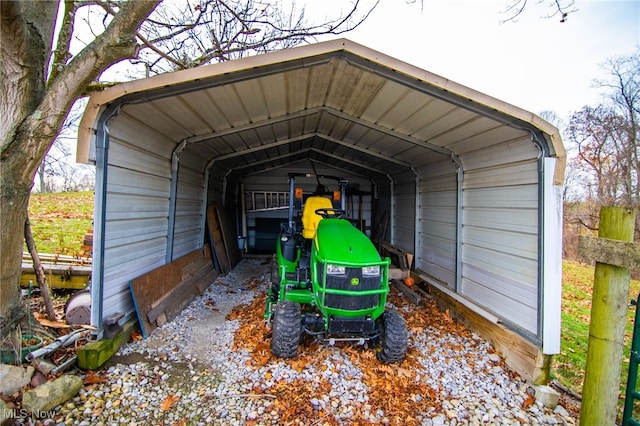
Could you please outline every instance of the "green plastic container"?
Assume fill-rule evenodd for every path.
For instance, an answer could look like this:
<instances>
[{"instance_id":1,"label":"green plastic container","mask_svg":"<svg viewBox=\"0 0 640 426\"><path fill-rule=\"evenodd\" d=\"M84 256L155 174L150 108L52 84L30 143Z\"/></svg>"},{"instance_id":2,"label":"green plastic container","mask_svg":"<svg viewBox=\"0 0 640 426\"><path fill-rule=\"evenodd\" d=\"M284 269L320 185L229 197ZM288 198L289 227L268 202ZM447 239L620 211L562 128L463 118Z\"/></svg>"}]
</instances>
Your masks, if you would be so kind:
<instances>
[{"instance_id":1,"label":"green plastic container","mask_svg":"<svg viewBox=\"0 0 640 426\"><path fill-rule=\"evenodd\" d=\"M24 334L22 337L22 342L28 342L28 346L24 346L21 348L20 355L21 356L20 361L16 360L16 352L12 350L4 350L0 351L0 361L4 364L15 364L24 362L27 355L43 346L43 339L37 335Z\"/></svg>"}]
</instances>

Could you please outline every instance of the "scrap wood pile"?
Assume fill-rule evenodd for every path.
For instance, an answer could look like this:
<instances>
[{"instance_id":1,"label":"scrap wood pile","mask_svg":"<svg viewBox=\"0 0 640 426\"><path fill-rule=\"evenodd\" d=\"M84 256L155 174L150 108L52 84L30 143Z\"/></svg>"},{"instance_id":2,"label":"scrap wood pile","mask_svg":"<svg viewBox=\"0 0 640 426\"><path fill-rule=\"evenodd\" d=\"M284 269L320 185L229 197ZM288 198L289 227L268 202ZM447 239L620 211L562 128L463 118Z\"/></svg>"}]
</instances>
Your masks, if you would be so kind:
<instances>
[{"instance_id":1,"label":"scrap wood pile","mask_svg":"<svg viewBox=\"0 0 640 426\"><path fill-rule=\"evenodd\" d=\"M441 408L440 392L419 378L423 354L410 344L404 361L399 364L382 364L377 360L374 352L352 344L339 345L348 362L362 372L361 376L352 378L363 382L367 388L366 410L374 413L381 409L391 424L419 424L420 420L413 413L439 412ZM278 360L270 351L271 330L266 326L263 318L265 295L257 297L251 304L236 307L229 316L229 320L238 320L240 325L235 334L234 347L251 353L251 360L247 362L247 368L261 369L282 361L299 373L307 370L324 373L329 367L339 371L343 363L330 358L335 349L309 339L301 344L297 359ZM274 395L277 399L274 405L278 408L281 422L288 423L307 418L321 419L318 424L342 424L330 413L337 408L330 406L325 407L307 403L330 391L332 385L324 379L324 375L319 375L311 381L298 377L293 380L280 379L267 388L256 383L254 392ZM424 306L418 308L411 304L396 289L392 289L389 300L404 315L411 336L429 333L436 329L445 334L471 336L470 331L452 319L448 312L440 312L433 301L427 301ZM356 411L350 415L350 424L369 424L370 420L361 412ZM271 374L266 372L263 383L271 384ZM464 358L458 361L473 363L471 359ZM451 347L453 353L459 348Z\"/></svg>"}]
</instances>

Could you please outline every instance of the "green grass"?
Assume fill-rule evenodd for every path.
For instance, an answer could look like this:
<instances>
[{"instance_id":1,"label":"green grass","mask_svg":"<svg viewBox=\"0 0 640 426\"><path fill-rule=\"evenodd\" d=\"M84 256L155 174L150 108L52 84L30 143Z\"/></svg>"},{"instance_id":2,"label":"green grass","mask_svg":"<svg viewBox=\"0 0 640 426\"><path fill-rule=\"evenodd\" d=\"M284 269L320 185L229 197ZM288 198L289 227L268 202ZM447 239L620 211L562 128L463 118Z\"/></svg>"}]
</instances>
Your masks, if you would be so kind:
<instances>
[{"instance_id":1,"label":"green grass","mask_svg":"<svg viewBox=\"0 0 640 426\"><path fill-rule=\"evenodd\" d=\"M94 202L94 195L92 191L85 192L47 193L31 194L29 208L29 214L32 232L39 253L47 253L76 256L81 255L84 236L92 226Z\"/></svg>"},{"instance_id":2,"label":"green grass","mask_svg":"<svg viewBox=\"0 0 640 426\"><path fill-rule=\"evenodd\" d=\"M554 356L553 373L554 378L568 388L581 394L584 378L588 345L589 326L591 310L591 300L594 277L594 267L569 260L563 260L563 267L562 332L561 345L561 354ZM622 366L620 392L620 407L622 407L627 380L631 342L635 312L635 307L629 307L627 311L627 321L624 342L624 354ZM640 291L640 281L631 279L629 296L629 300L637 298Z\"/></svg>"}]
</instances>

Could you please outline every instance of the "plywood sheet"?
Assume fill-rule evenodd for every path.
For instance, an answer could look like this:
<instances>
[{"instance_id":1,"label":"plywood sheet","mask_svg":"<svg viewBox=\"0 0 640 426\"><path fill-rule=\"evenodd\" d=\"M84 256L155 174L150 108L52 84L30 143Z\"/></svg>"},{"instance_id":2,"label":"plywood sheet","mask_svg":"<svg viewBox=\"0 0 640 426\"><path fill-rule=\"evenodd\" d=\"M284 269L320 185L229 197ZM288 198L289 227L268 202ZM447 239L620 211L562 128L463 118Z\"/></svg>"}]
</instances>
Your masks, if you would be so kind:
<instances>
[{"instance_id":1,"label":"plywood sheet","mask_svg":"<svg viewBox=\"0 0 640 426\"><path fill-rule=\"evenodd\" d=\"M153 270L133 280L129 283L142 333L145 338L158 326L148 320L147 315L157 301L162 299L174 289L178 285L190 276L190 265L200 262L205 256L202 250L198 249L167 264Z\"/></svg>"}]
</instances>

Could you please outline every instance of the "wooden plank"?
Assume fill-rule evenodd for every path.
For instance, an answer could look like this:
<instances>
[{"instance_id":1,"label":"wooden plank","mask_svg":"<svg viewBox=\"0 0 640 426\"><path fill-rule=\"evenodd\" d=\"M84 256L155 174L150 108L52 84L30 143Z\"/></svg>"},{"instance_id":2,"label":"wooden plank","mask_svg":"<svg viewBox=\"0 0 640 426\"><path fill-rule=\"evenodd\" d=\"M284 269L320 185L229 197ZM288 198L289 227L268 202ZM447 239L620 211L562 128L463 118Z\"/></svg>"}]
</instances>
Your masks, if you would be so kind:
<instances>
[{"instance_id":1,"label":"wooden plank","mask_svg":"<svg viewBox=\"0 0 640 426\"><path fill-rule=\"evenodd\" d=\"M220 268L220 273L225 274L229 273L231 270L231 264L225 247L221 229L219 224L215 206L210 204L207 209L207 227L209 235L209 238L212 244L214 253Z\"/></svg>"},{"instance_id":2,"label":"wooden plank","mask_svg":"<svg viewBox=\"0 0 640 426\"><path fill-rule=\"evenodd\" d=\"M413 255L406 251L389 243L385 242L381 242L380 245L381 254L384 256L387 256L391 258L393 264L397 265L401 270L409 270L411 266Z\"/></svg>"},{"instance_id":3,"label":"wooden plank","mask_svg":"<svg viewBox=\"0 0 640 426\"><path fill-rule=\"evenodd\" d=\"M154 302L168 292L178 283L182 281L183 269L186 266L196 261L203 256L202 251L198 249L167 264L153 270L135 279L130 282L130 288L138 317L142 333L145 338L157 327L147 320L147 313Z\"/></svg>"},{"instance_id":4,"label":"wooden plank","mask_svg":"<svg viewBox=\"0 0 640 426\"><path fill-rule=\"evenodd\" d=\"M73 275L69 276L59 275L51 275L47 274L47 281L51 289L68 289L81 290L86 289L89 283L90 275ZM34 287L38 286L35 273L28 273L22 272L20 279L21 287L28 288L30 281Z\"/></svg>"},{"instance_id":5,"label":"wooden plank","mask_svg":"<svg viewBox=\"0 0 640 426\"><path fill-rule=\"evenodd\" d=\"M441 291L436 286L429 286L429 292L434 298L442 311L448 309L455 317L459 321L472 331L484 337L504 358L506 365L522 376L524 380L533 383L546 383L550 378L550 355L542 355L542 349L523 337L507 328L501 324L490 321L472 310L460 302Z\"/></svg>"},{"instance_id":6,"label":"wooden plank","mask_svg":"<svg viewBox=\"0 0 640 426\"><path fill-rule=\"evenodd\" d=\"M417 278L415 282L414 288L413 288L415 292L424 298L428 298L431 299L432 297L429 293L428 286L426 283L418 279Z\"/></svg>"},{"instance_id":7,"label":"wooden plank","mask_svg":"<svg viewBox=\"0 0 640 426\"><path fill-rule=\"evenodd\" d=\"M399 268L394 265L389 266L388 279L390 280L399 279L403 279L409 276L411 272L407 269L403 270Z\"/></svg>"},{"instance_id":8,"label":"wooden plank","mask_svg":"<svg viewBox=\"0 0 640 426\"><path fill-rule=\"evenodd\" d=\"M237 240L237 234L235 231L235 224L227 210L219 203L214 204L216 210L220 227L222 232L223 240L228 258L229 260L231 269L237 265L241 261L241 256Z\"/></svg>"},{"instance_id":9,"label":"wooden plank","mask_svg":"<svg viewBox=\"0 0 640 426\"><path fill-rule=\"evenodd\" d=\"M414 304L418 306L423 306L424 302L421 296L408 286L404 284L401 280L393 280L392 282L394 286L396 286L402 293L406 297Z\"/></svg>"},{"instance_id":10,"label":"wooden plank","mask_svg":"<svg viewBox=\"0 0 640 426\"><path fill-rule=\"evenodd\" d=\"M213 265L210 260L207 260L204 256L197 261L185 266L183 269L183 280L195 274L202 269Z\"/></svg>"},{"instance_id":11,"label":"wooden plank","mask_svg":"<svg viewBox=\"0 0 640 426\"><path fill-rule=\"evenodd\" d=\"M579 236L578 245L578 253L581 257L601 263L606 264L623 267L636 270L640 269L640 244L600 237L590 236Z\"/></svg>"},{"instance_id":12,"label":"wooden plank","mask_svg":"<svg viewBox=\"0 0 640 426\"><path fill-rule=\"evenodd\" d=\"M173 320L196 296L201 295L205 288L215 280L217 274L214 270L210 270L205 276L201 277L197 280L189 287L189 291L185 293L183 297L179 299L175 299L173 303L167 307L164 313L168 321Z\"/></svg>"},{"instance_id":13,"label":"wooden plank","mask_svg":"<svg viewBox=\"0 0 640 426\"><path fill-rule=\"evenodd\" d=\"M178 283L169 291L156 300L151 304L151 308L147 314L149 322L154 322L160 314L177 301L191 296L193 287L213 270L210 264L192 274L186 274L187 278ZM211 280L207 283L210 284Z\"/></svg>"}]
</instances>

